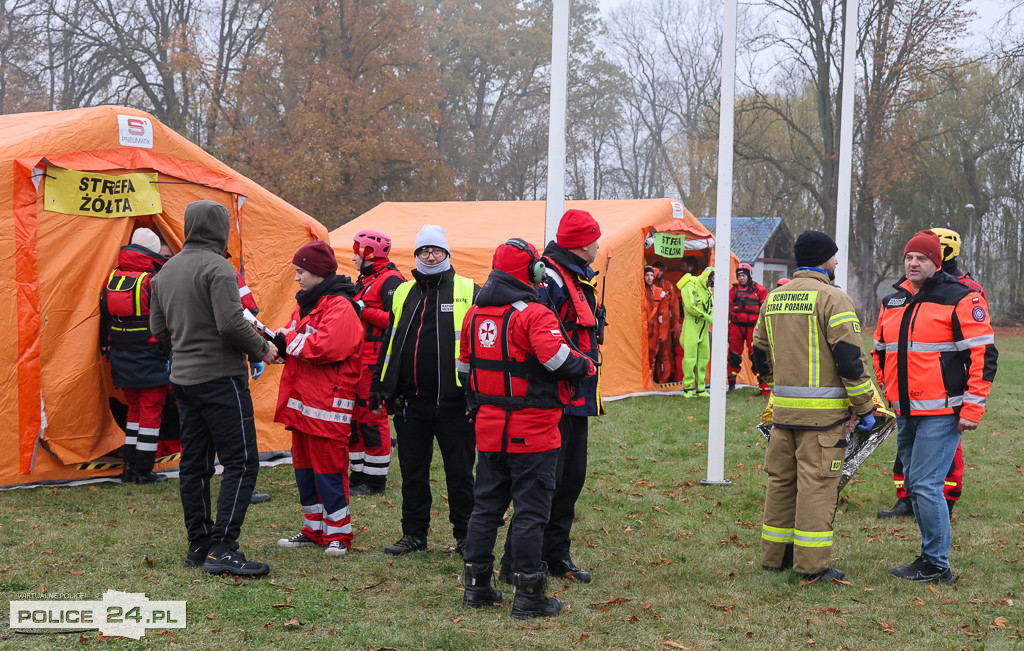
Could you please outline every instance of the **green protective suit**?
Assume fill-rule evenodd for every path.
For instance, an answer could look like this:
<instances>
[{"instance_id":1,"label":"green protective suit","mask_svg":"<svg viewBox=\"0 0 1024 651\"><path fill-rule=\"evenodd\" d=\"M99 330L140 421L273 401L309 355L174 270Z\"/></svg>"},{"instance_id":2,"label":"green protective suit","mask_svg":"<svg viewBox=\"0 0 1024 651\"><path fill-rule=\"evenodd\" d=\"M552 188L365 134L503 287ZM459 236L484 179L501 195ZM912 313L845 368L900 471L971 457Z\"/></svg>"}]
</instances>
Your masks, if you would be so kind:
<instances>
[{"instance_id":1,"label":"green protective suit","mask_svg":"<svg viewBox=\"0 0 1024 651\"><path fill-rule=\"evenodd\" d=\"M683 389L687 390L696 383L696 393L705 392L705 375L710 356L710 335L709 330L712 320L712 292L707 280L714 269L709 265L697 278L687 274L677 283L682 295L682 301L685 318L680 339L684 351L683 366Z\"/></svg>"}]
</instances>

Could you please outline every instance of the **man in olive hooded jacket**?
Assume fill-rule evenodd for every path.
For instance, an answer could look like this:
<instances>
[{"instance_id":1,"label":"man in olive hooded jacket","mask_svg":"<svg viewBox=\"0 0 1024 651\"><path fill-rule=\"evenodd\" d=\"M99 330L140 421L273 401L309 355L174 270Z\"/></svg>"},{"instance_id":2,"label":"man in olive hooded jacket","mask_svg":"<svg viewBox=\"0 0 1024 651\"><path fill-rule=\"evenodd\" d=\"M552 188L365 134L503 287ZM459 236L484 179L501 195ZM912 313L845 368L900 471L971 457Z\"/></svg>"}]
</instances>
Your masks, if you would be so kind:
<instances>
[{"instance_id":1,"label":"man in olive hooded jacket","mask_svg":"<svg viewBox=\"0 0 1024 651\"><path fill-rule=\"evenodd\" d=\"M190 203L184 213L184 244L180 253L167 262L152 284L150 323L153 336L172 349L170 380L181 413L181 437L180 490L189 544L185 565L214 573L228 572L246 576L261 576L270 572L267 564L247 561L236 543L258 473L258 455L252 402L248 388L248 360L270 362L277 359L276 348L263 339L244 319L238 288L238 277L232 265L221 255L227 250L230 222L229 210L215 201L203 200ZM217 522L211 519L210 479L213 475L215 455L224 469L217 505Z\"/></svg>"}]
</instances>

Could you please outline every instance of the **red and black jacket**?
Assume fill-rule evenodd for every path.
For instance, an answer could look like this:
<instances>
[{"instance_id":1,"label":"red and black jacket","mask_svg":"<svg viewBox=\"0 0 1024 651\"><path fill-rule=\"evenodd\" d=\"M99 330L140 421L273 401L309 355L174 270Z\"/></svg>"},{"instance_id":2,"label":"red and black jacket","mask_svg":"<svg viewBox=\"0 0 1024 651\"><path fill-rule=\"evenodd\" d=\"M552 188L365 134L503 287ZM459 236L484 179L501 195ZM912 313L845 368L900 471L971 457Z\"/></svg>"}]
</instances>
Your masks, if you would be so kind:
<instances>
[{"instance_id":1,"label":"red and black jacket","mask_svg":"<svg viewBox=\"0 0 1024 651\"><path fill-rule=\"evenodd\" d=\"M462 344L458 368L467 380L467 405L473 410L479 409L476 416L477 446L479 450L520 453L550 450L561 446L558 425L563 409L573 396L571 380L586 377L595 368L589 359L569 346L553 312L540 302L533 288L503 271L495 270L491 274L463 321Z\"/></svg>"},{"instance_id":2,"label":"red and black jacket","mask_svg":"<svg viewBox=\"0 0 1024 651\"><path fill-rule=\"evenodd\" d=\"M364 324L366 333L362 351L362 363L372 372L376 368L380 350L387 340L385 336L389 323L392 298L395 290L405 279L395 265L386 259L375 260L371 269L361 274L357 279L354 300L363 302L363 307L360 317Z\"/></svg>"}]
</instances>

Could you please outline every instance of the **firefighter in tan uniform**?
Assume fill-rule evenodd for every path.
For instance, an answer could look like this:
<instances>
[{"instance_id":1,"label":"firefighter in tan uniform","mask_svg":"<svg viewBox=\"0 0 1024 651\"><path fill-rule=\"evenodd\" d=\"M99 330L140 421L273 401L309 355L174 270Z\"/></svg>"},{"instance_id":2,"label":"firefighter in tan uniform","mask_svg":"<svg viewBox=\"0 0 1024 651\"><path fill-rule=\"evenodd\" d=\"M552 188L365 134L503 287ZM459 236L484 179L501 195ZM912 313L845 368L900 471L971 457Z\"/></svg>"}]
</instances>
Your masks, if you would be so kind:
<instances>
[{"instance_id":1,"label":"firefighter in tan uniform","mask_svg":"<svg viewBox=\"0 0 1024 651\"><path fill-rule=\"evenodd\" d=\"M874 422L873 388L868 361L863 349L860 325L851 298L830 283L837 263L835 242L827 234L807 230L799 236L793 249L799 268L789 284L768 294L754 332L752 360L756 370L772 387L774 393L773 426L764 465L769 478L765 502L762 535L762 564L765 570L794 569L808 580L844 578L842 570L828 567L833 541L833 527L839 483L847 445L846 426L859 419L859 427L870 429Z\"/></svg>"}]
</instances>

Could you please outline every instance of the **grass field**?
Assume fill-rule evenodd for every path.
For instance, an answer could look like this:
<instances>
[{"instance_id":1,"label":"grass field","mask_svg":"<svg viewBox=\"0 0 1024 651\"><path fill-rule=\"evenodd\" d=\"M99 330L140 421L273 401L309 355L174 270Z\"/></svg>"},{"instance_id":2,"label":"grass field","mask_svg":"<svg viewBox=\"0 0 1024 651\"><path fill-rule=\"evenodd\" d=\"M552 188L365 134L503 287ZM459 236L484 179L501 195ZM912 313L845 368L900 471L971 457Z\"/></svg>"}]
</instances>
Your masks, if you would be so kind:
<instances>
[{"instance_id":1,"label":"grass field","mask_svg":"<svg viewBox=\"0 0 1024 651\"><path fill-rule=\"evenodd\" d=\"M589 586L553 581L548 585L569 607L557 618L521 622L509 618L511 588L502 609L462 610L460 586L461 560L447 548L452 543L440 467L435 462L434 516L429 551L398 558L383 555L382 548L399 537L400 500L397 465L384 498L355 497L352 508L356 547L348 556L332 560L316 549L279 550L275 540L296 533L301 517L291 467L261 468L258 489L272 494L272 502L251 507L241 537L248 557L272 564L266 579L238 581L181 567L186 549L176 481L151 486L102 485L0 492L0 595L8 602L41 594L83 593L83 599L99 599L107 589L146 593L153 600L187 600L188 622L186 629L152 629L140 640L101 638L96 631L31 636L0 629L2 648L43 648L83 644L127 648L183 648L522 649L638 649L781 648L878 649L1024 648L1024 522L1021 417L1023 408L1024 338L1001 337L999 375L981 428L964 439L965 489L954 518L952 562L959 579L955 586L916 584L891 578L889 569L913 560L919 549L919 533L913 520L876 520L876 511L893 505L891 462L895 452L895 435L869 459L843 493L837 517L833 565L846 571L848 584L802 584L796 575L762 572L759 551L765 441L752 430L764 403L751 388L728 394L726 473L733 485L704 487L697 482L706 476L707 402L671 397L638 398L608 403L609 415L592 421L589 475L574 530L574 559L595 575Z\"/></svg>"}]
</instances>

